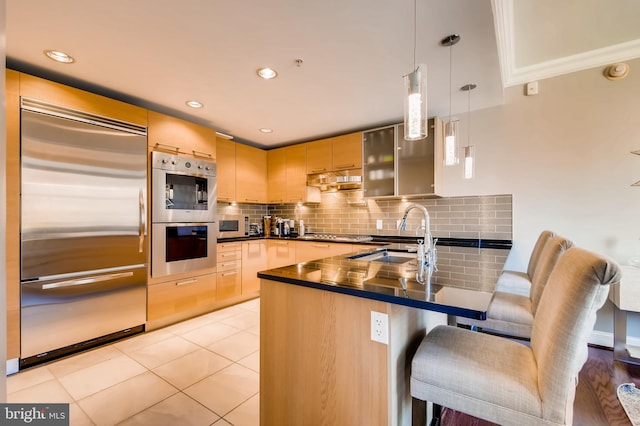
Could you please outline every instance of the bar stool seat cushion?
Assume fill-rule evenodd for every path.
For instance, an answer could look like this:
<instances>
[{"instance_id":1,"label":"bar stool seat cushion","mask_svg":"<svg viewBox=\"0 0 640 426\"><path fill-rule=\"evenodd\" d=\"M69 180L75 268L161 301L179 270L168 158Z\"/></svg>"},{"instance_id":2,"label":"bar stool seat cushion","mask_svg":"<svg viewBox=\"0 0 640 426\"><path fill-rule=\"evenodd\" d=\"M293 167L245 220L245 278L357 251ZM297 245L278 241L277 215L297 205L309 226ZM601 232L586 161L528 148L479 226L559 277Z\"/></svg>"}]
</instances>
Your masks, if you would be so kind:
<instances>
[{"instance_id":1,"label":"bar stool seat cushion","mask_svg":"<svg viewBox=\"0 0 640 426\"><path fill-rule=\"evenodd\" d=\"M431 331L420 346L413 360L410 386L413 397L424 400L432 400L433 394L438 394L440 405L459 411L474 413L475 417L488 418L499 418L507 424L525 424L535 421L539 421L542 416L541 398L538 391L536 361L531 349L522 344L500 337L477 333L464 329L446 326L438 326Z\"/></svg>"}]
</instances>

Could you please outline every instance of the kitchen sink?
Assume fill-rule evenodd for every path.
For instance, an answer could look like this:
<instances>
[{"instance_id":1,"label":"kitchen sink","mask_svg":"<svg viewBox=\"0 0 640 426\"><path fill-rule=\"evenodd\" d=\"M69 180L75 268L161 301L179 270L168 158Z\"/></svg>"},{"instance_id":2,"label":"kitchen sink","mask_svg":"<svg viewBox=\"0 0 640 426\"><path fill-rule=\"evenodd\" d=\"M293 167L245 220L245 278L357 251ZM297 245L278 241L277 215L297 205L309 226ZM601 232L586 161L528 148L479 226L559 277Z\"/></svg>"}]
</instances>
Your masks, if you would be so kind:
<instances>
[{"instance_id":1,"label":"kitchen sink","mask_svg":"<svg viewBox=\"0 0 640 426\"><path fill-rule=\"evenodd\" d=\"M416 259L416 254L411 252L397 251L382 250L371 253L360 254L349 257L349 259L361 261L374 262L380 262L394 264L403 264L411 261Z\"/></svg>"}]
</instances>

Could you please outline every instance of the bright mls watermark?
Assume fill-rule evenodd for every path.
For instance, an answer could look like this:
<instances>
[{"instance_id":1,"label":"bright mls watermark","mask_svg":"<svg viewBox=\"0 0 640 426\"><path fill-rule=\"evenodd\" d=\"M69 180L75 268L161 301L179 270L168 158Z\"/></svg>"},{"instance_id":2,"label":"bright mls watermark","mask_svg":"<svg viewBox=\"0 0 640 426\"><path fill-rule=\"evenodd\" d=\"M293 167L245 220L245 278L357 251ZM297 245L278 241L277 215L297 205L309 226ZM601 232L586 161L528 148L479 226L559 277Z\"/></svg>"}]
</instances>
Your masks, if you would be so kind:
<instances>
[{"instance_id":1,"label":"bright mls watermark","mask_svg":"<svg viewBox=\"0 0 640 426\"><path fill-rule=\"evenodd\" d=\"M54 404L36 404L14 403L8 404L0 404L0 424L3 426L25 425L40 426L69 426L69 404L58 403Z\"/></svg>"}]
</instances>

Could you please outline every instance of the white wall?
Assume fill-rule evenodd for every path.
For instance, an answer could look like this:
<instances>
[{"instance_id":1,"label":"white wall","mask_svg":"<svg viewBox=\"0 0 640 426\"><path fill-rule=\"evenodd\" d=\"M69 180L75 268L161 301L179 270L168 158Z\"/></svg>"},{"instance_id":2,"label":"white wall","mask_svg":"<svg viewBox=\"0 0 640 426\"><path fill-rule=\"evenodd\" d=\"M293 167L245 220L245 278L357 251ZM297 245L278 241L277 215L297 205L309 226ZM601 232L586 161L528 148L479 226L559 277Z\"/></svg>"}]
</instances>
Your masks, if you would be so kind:
<instances>
[{"instance_id":1,"label":"white wall","mask_svg":"<svg viewBox=\"0 0 640 426\"><path fill-rule=\"evenodd\" d=\"M640 187L630 187L633 182L640 181L640 156L629 153L640 148L640 58L629 62L632 70L626 79L611 82L602 76L603 67L539 81L539 95L525 97L523 86L506 88L504 105L473 112L473 93L471 97L471 120L470 143L476 146L477 160L477 174L474 180L464 181L460 166L445 169L445 196L493 194L513 194L513 249L506 268L525 270L533 243L542 229L550 229L571 239L579 246L611 256L622 263L640 251ZM461 141L467 141L467 117L465 113L461 117Z\"/></svg>"}]
</instances>

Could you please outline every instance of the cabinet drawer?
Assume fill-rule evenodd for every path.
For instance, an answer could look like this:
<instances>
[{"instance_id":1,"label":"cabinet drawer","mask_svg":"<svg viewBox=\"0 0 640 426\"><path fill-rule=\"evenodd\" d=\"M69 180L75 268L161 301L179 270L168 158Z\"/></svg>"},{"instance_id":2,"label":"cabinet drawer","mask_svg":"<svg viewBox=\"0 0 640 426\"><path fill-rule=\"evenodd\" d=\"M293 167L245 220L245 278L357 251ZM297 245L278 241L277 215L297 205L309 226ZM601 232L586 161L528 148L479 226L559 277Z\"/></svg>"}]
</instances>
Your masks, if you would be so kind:
<instances>
[{"instance_id":1,"label":"cabinet drawer","mask_svg":"<svg viewBox=\"0 0 640 426\"><path fill-rule=\"evenodd\" d=\"M148 287L148 309L147 316L149 321L213 304L216 299L216 274L211 274L189 278L152 285Z\"/></svg>"},{"instance_id":2,"label":"cabinet drawer","mask_svg":"<svg viewBox=\"0 0 640 426\"><path fill-rule=\"evenodd\" d=\"M222 300L233 297L241 295L241 289L242 285L241 278L241 270L229 270L231 271L218 272L217 283L217 300Z\"/></svg>"},{"instance_id":3,"label":"cabinet drawer","mask_svg":"<svg viewBox=\"0 0 640 426\"><path fill-rule=\"evenodd\" d=\"M237 251L233 251L223 252L218 251L216 256L217 258L217 263L239 260L241 260L242 254L241 250L239 245Z\"/></svg>"},{"instance_id":4,"label":"cabinet drawer","mask_svg":"<svg viewBox=\"0 0 640 426\"><path fill-rule=\"evenodd\" d=\"M223 252L236 251L240 251L241 249L241 242L230 242L226 243L218 243L217 246L217 252L219 253Z\"/></svg>"},{"instance_id":5,"label":"cabinet drawer","mask_svg":"<svg viewBox=\"0 0 640 426\"><path fill-rule=\"evenodd\" d=\"M232 270L239 269L241 268L242 264L241 260L226 260L217 263L217 271L220 272Z\"/></svg>"}]
</instances>

